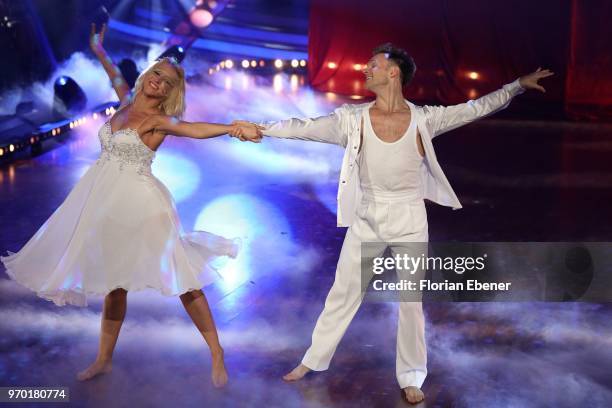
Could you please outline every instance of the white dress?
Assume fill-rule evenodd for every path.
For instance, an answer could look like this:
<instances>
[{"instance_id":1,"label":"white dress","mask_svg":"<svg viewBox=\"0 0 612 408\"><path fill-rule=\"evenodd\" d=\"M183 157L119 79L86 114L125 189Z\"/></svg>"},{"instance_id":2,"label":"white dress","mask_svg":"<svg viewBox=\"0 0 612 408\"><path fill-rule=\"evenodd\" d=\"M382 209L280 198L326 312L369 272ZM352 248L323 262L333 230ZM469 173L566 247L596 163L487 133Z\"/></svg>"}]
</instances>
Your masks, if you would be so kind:
<instances>
[{"instance_id":1,"label":"white dress","mask_svg":"<svg viewBox=\"0 0 612 408\"><path fill-rule=\"evenodd\" d=\"M103 125L98 134L101 144L101 155L78 182L66 199L37 232L18 253L0 258L11 278L58 305L72 304L79 306L87 306L86 295L105 295L118 287L130 291L153 288L165 295L177 295L211 284L219 275L209 263L217 256L236 257L238 249L237 242L202 231L183 234L172 198L168 190L151 172L151 165L156 153L146 146L134 129L123 129L113 133L108 122Z\"/></svg>"}]
</instances>

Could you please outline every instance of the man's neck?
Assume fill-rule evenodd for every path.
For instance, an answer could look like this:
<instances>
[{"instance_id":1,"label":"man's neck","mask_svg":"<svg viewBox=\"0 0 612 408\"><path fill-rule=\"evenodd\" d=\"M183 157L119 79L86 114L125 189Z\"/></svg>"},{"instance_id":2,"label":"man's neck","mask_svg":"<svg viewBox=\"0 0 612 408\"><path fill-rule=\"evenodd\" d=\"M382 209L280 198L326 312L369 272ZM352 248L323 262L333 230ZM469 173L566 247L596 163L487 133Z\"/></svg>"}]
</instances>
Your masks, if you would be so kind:
<instances>
[{"instance_id":1,"label":"man's neck","mask_svg":"<svg viewBox=\"0 0 612 408\"><path fill-rule=\"evenodd\" d=\"M404 99L403 94L401 88L395 86L391 87L391 86L376 92L376 98L374 106L379 110L386 113L389 113L405 111L408 107Z\"/></svg>"}]
</instances>

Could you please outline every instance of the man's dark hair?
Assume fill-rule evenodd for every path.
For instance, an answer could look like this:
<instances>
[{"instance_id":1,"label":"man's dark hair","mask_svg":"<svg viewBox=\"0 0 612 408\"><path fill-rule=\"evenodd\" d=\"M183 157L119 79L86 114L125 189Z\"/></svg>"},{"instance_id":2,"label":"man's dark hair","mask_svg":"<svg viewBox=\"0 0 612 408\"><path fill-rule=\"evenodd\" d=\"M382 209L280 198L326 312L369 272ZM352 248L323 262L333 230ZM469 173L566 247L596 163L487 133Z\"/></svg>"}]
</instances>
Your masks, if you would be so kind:
<instances>
[{"instance_id":1,"label":"man's dark hair","mask_svg":"<svg viewBox=\"0 0 612 408\"><path fill-rule=\"evenodd\" d=\"M387 59L393 61L399 68L402 76L400 76L402 87L406 86L413 78L416 70L416 66L412 58L404 49L397 47L390 43L385 43L374 48L371 55L381 54L381 53L386 55Z\"/></svg>"}]
</instances>

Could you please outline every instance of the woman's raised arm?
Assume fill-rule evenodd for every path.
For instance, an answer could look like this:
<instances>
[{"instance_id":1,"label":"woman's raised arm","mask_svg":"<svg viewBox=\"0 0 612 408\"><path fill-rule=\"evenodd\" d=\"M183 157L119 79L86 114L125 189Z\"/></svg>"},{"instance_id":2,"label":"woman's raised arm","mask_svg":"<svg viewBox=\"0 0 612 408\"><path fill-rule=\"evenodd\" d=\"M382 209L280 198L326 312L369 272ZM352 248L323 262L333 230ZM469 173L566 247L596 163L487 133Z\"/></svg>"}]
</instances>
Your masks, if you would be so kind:
<instances>
[{"instance_id":1,"label":"woman's raised arm","mask_svg":"<svg viewBox=\"0 0 612 408\"><path fill-rule=\"evenodd\" d=\"M99 33L96 32L96 27L95 23L92 23L90 37L90 46L93 52L101 63L105 70L111 82L114 89L117 94L122 105L126 103L130 92L130 89L125 79L118 68L107 53L103 46L103 42L106 29L106 24L103 24Z\"/></svg>"}]
</instances>

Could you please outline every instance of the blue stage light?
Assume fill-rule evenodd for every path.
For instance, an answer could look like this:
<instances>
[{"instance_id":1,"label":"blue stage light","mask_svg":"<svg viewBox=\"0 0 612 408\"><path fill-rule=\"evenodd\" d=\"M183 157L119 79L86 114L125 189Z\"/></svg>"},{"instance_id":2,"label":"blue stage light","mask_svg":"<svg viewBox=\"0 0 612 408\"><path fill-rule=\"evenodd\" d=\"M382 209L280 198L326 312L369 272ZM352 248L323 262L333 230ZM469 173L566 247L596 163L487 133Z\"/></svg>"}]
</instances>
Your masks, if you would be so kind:
<instances>
[{"instance_id":1,"label":"blue stage light","mask_svg":"<svg viewBox=\"0 0 612 408\"><path fill-rule=\"evenodd\" d=\"M77 115L85 109L87 104L87 98L85 94L78 84L71 77L65 76L61 76L54 82L54 101L53 110L55 114L65 118Z\"/></svg>"},{"instance_id":2,"label":"blue stage light","mask_svg":"<svg viewBox=\"0 0 612 408\"><path fill-rule=\"evenodd\" d=\"M185 51L184 47L178 45L174 45L163 52L158 58L159 59L160 59L168 57L173 58L179 63L181 63L185 57Z\"/></svg>"}]
</instances>

